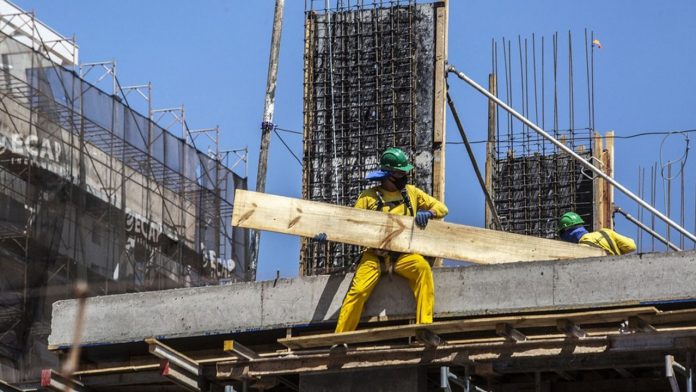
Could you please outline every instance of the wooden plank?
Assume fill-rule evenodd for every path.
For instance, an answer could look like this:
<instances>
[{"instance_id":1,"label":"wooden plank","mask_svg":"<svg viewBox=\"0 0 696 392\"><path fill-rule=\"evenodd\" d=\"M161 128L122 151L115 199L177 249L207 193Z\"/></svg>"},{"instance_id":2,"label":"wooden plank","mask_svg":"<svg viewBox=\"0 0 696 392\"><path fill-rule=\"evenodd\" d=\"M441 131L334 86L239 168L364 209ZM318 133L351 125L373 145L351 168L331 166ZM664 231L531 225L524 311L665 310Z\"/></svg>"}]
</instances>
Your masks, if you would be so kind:
<instances>
[{"instance_id":1,"label":"wooden plank","mask_svg":"<svg viewBox=\"0 0 696 392\"><path fill-rule=\"evenodd\" d=\"M223 343L223 351L232 354L236 356L247 360L251 360L259 358L259 356L257 353L238 342L234 340L225 340Z\"/></svg>"},{"instance_id":2,"label":"wooden plank","mask_svg":"<svg viewBox=\"0 0 696 392\"><path fill-rule=\"evenodd\" d=\"M417 253L427 256L438 257L484 264L497 264L511 262L592 257L606 255L601 249L564 242L461 225L434 220L424 229L417 228L412 217L398 215L260 193L238 189L235 194L232 222L233 226L265 230L308 237L312 237L321 232L326 233L329 240L367 247L385 249L400 252Z\"/></svg>"},{"instance_id":3,"label":"wooden plank","mask_svg":"<svg viewBox=\"0 0 696 392\"><path fill-rule=\"evenodd\" d=\"M604 222L603 223L605 228L613 228L613 223L614 193L613 186L603 179L604 186L603 189L603 206L604 210L603 215ZM608 131L605 135L605 149L602 155L605 172L608 176L613 177L614 175L614 131Z\"/></svg>"},{"instance_id":4,"label":"wooden plank","mask_svg":"<svg viewBox=\"0 0 696 392\"><path fill-rule=\"evenodd\" d=\"M446 71L447 47L447 5L445 1L444 3L435 4L435 24L434 73L433 120L433 196L439 200L444 200L445 192L445 158L446 122Z\"/></svg>"},{"instance_id":5,"label":"wooden plank","mask_svg":"<svg viewBox=\"0 0 696 392\"><path fill-rule=\"evenodd\" d=\"M604 199L604 188L605 180L594 174L593 185L593 215L592 230L597 230L604 228L603 224L605 220L604 217L604 207L603 203ZM592 158L593 156L592 164L595 165L604 170L602 157L603 145L601 135L595 131L592 140Z\"/></svg>"},{"instance_id":6,"label":"wooden plank","mask_svg":"<svg viewBox=\"0 0 696 392\"><path fill-rule=\"evenodd\" d=\"M488 100L488 134L486 146L485 179L486 189L494 200L493 186L492 181L493 170L494 150L496 134L496 113L497 106L493 100ZM495 226L493 222L493 213L490 209L487 203L484 202L485 214L485 228L489 229L493 229ZM489 91L497 97L496 75L492 73L489 76Z\"/></svg>"},{"instance_id":7,"label":"wooden plank","mask_svg":"<svg viewBox=\"0 0 696 392\"><path fill-rule=\"evenodd\" d=\"M500 324L507 324L512 328L549 327L555 327L558 319L565 319L577 324L595 324L621 322L632 316L641 315L652 315L657 313L657 309L652 307L628 308L569 313L519 316L492 317L435 322L427 325L427 329L435 334L455 333L492 330L496 332L496 327ZM338 334L334 333L319 334L280 339L277 342L294 349L330 346L334 344L353 344L391 340L416 336L416 331L422 329L424 325L413 324L397 326L380 327L342 333Z\"/></svg>"}]
</instances>

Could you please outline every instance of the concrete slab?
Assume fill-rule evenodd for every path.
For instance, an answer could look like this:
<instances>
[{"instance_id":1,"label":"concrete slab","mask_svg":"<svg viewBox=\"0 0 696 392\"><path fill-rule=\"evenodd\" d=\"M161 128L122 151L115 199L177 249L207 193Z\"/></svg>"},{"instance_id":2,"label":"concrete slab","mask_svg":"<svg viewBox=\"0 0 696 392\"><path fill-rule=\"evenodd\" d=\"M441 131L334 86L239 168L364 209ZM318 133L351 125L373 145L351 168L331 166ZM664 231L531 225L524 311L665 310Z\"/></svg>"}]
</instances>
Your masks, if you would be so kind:
<instances>
[{"instance_id":1,"label":"concrete slab","mask_svg":"<svg viewBox=\"0 0 696 392\"><path fill-rule=\"evenodd\" d=\"M646 302L696 299L696 251L682 253L631 255L627 256L467 267L435 270L436 296L435 317L493 314L556 309L571 309L634 304ZM342 301L353 275L321 276L210 287L191 288L90 298L87 303L86 322L83 338L84 344L103 344L140 341L148 337L172 338L209 335L335 322ZM364 319L413 318L415 311L413 296L404 280L397 276L383 276L367 305L364 314ZM76 300L54 302L50 345L60 347L70 345L75 320Z\"/></svg>"}]
</instances>

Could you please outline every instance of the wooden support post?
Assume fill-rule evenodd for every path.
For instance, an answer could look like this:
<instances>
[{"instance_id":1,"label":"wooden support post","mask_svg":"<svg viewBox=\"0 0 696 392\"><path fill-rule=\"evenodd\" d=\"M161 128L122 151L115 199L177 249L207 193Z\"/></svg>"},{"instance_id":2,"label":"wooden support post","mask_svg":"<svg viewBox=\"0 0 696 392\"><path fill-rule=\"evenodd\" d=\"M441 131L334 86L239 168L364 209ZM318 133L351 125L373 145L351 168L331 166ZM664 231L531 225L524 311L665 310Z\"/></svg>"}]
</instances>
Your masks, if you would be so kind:
<instances>
[{"instance_id":1,"label":"wooden support post","mask_svg":"<svg viewBox=\"0 0 696 392\"><path fill-rule=\"evenodd\" d=\"M496 334L500 336L505 337L508 341L515 342L522 342L527 340L527 336L507 323L500 323L496 325Z\"/></svg>"},{"instance_id":2,"label":"wooden support post","mask_svg":"<svg viewBox=\"0 0 696 392\"><path fill-rule=\"evenodd\" d=\"M444 2L435 4L435 43L434 86L433 127L433 164L432 173L433 189L432 194L436 199L445 202L445 151L446 129L446 85L447 35L448 13L448 4L445 0ZM443 267L443 260L438 258L433 262L433 267Z\"/></svg>"},{"instance_id":3,"label":"wooden support post","mask_svg":"<svg viewBox=\"0 0 696 392\"><path fill-rule=\"evenodd\" d=\"M199 376L201 372L198 362L190 358L153 338L149 338L144 341L149 345L149 352L159 358L169 361L178 367L194 375Z\"/></svg>"},{"instance_id":4,"label":"wooden support post","mask_svg":"<svg viewBox=\"0 0 696 392\"><path fill-rule=\"evenodd\" d=\"M559 319L557 322L557 329L565 334L569 337L580 339L587 337L587 333L583 330L577 325L570 320L566 319Z\"/></svg>"},{"instance_id":5,"label":"wooden support post","mask_svg":"<svg viewBox=\"0 0 696 392\"><path fill-rule=\"evenodd\" d=\"M486 146L485 179L486 188L492 199L494 199L493 184L492 185L493 167L493 163L495 151L496 128L497 110L497 106L494 101L490 100L488 102L488 134ZM495 227L493 220L493 213L490 209L487 203L485 203L485 228L490 229L494 229ZM497 96L497 92L496 75L492 73L489 76L489 91L493 94Z\"/></svg>"},{"instance_id":6,"label":"wooden support post","mask_svg":"<svg viewBox=\"0 0 696 392\"><path fill-rule=\"evenodd\" d=\"M242 359L251 360L259 358L258 354L245 346L234 340L225 340L223 350L227 353L234 355Z\"/></svg>"},{"instance_id":7,"label":"wooden support post","mask_svg":"<svg viewBox=\"0 0 696 392\"><path fill-rule=\"evenodd\" d=\"M160 366L161 375L172 381L174 383L181 386L190 391L197 392L201 391L198 378L184 369L180 368L172 363L170 360L162 359Z\"/></svg>"},{"instance_id":8,"label":"wooden support post","mask_svg":"<svg viewBox=\"0 0 696 392\"><path fill-rule=\"evenodd\" d=\"M436 348L441 345L447 343L441 337L429 330L424 328L422 329L416 329L415 333L417 340L424 344L427 348L432 349Z\"/></svg>"},{"instance_id":9,"label":"wooden support post","mask_svg":"<svg viewBox=\"0 0 696 392\"><path fill-rule=\"evenodd\" d=\"M0 380L0 392L24 392L27 390L16 387L15 387L6 382L2 380Z\"/></svg>"},{"instance_id":10,"label":"wooden support post","mask_svg":"<svg viewBox=\"0 0 696 392\"><path fill-rule=\"evenodd\" d=\"M628 326L630 330L644 332L655 332L656 328L638 316L630 316L628 319Z\"/></svg>"},{"instance_id":11,"label":"wooden support post","mask_svg":"<svg viewBox=\"0 0 696 392\"><path fill-rule=\"evenodd\" d=\"M592 230L596 231L604 227L605 218L604 217L605 210L604 205L604 192L605 180L594 174L593 187L593 215ZM603 145L601 135L595 131L592 138L592 152L593 164L601 169L606 170L603 163Z\"/></svg>"},{"instance_id":12,"label":"wooden support post","mask_svg":"<svg viewBox=\"0 0 696 392\"><path fill-rule=\"evenodd\" d=\"M445 191L445 150L446 130L446 84L447 36L447 16L448 6L446 1L441 3L436 3L435 8L435 45L434 86L433 129L433 196L439 200L444 201Z\"/></svg>"},{"instance_id":13,"label":"wooden support post","mask_svg":"<svg viewBox=\"0 0 696 392\"><path fill-rule=\"evenodd\" d=\"M45 388L52 391L63 392L69 391L78 392L85 392L90 391L83 384L71 378L66 377L57 372L52 369L43 369L41 372L41 378L40 383L41 387Z\"/></svg>"},{"instance_id":14,"label":"wooden support post","mask_svg":"<svg viewBox=\"0 0 696 392\"><path fill-rule=\"evenodd\" d=\"M603 220L604 218L603 227L609 228L613 228L614 191L614 187L609 183L603 179L604 186L603 189L604 205ZM605 149L602 158L606 174L612 177L614 176L614 131L608 131L605 135Z\"/></svg>"}]
</instances>

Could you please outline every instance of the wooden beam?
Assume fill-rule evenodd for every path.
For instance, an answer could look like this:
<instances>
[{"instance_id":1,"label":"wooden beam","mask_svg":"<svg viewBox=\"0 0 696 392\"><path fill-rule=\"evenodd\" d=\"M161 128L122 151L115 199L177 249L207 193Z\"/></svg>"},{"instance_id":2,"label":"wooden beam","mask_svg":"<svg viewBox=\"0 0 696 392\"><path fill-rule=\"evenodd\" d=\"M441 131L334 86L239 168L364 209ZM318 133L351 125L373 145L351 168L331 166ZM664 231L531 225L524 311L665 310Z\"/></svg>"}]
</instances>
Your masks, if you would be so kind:
<instances>
[{"instance_id":1,"label":"wooden beam","mask_svg":"<svg viewBox=\"0 0 696 392\"><path fill-rule=\"evenodd\" d=\"M604 216L605 211L604 204L604 190L605 180L594 174L593 185L593 215L592 230L598 230L605 227L603 225L605 221ZM597 166L605 170L603 160L603 145L602 138L599 132L595 131L592 138L592 163Z\"/></svg>"},{"instance_id":2,"label":"wooden beam","mask_svg":"<svg viewBox=\"0 0 696 392\"><path fill-rule=\"evenodd\" d=\"M507 324L514 328L549 327L555 326L559 318L568 319L577 324L594 324L620 322L631 316L643 314L654 314L658 311L653 307L639 307L637 308L615 309L595 311L557 314L492 317L435 322L427 325L427 329L435 334L441 334L490 330L495 331L498 324ZM391 340L416 336L416 330L424 328L424 325L415 324L372 328L362 330L340 333L330 333L310 335L279 339L278 342L292 349L320 347L326 347L336 344L352 344Z\"/></svg>"},{"instance_id":3,"label":"wooden beam","mask_svg":"<svg viewBox=\"0 0 696 392\"><path fill-rule=\"evenodd\" d=\"M257 353L238 342L234 340L225 340L223 344L223 351L244 359L250 360L258 358L259 356Z\"/></svg>"},{"instance_id":4,"label":"wooden beam","mask_svg":"<svg viewBox=\"0 0 696 392\"><path fill-rule=\"evenodd\" d=\"M509 341L513 342L517 342L526 341L527 337L524 334L507 323L498 323L496 326L496 334L505 338Z\"/></svg>"},{"instance_id":5,"label":"wooden beam","mask_svg":"<svg viewBox=\"0 0 696 392\"><path fill-rule=\"evenodd\" d=\"M557 322L557 329L562 332L563 332L569 337L577 339L581 339L587 337L587 333L583 330L577 325L570 320L566 319L558 319Z\"/></svg>"},{"instance_id":6,"label":"wooden beam","mask_svg":"<svg viewBox=\"0 0 696 392\"><path fill-rule=\"evenodd\" d=\"M447 342L439 336L428 329L422 328L420 329L416 329L415 334L416 339L423 344L428 348L433 349Z\"/></svg>"},{"instance_id":7,"label":"wooden beam","mask_svg":"<svg viewBox=\"0 0 696 392\"><path fill-rule=\"evenodd\" d=\"M493 100L488 100L488 135L486 145L485 178L486 189L493 200L494 200L494 196L492 180L493 172L493 164L495 147L496 129L496 122L497 106ZM489 208L488 203L484 203L485 213L485 228L492 229L496 226L493 223L493 213ZM492 94L497 95L496 75L492 72L489 76L489 90Z\"/></svg>"},{"instance_id":8,"label":"wooden beam","mask_svg":"<svg viewBox=\"0 0 696 392\"><path fill-rule=\"evenodd\" d=\"M412 217L398 215L247 191L238 189L235 194L232 222L233 226L265 230L308 237L312 237L321 232L327 233L328 240L369 247L472 262L482 264L497 264L510 262L547 260L602 256L606 253L600 249L565 242L484 229L434 220L424 229L417 228Z\"/></svg>"},{"instance_id":9,"label":"wooden beam","mask_svg":"<svg viewBox=\"0 0 696 392\"><path fill-rule=\"evenodd\" d=\"M628 319L628 328L633 331L646 332L655 332L657 329L645 320L638 316L630 316Z\"/></svg>"},{"instance_id":10,"label":"wooden beam","mask_svg":"<svg viewBox=\"0 0 696 392\"><path fill-rule=\"evenodd\" d=\"M433 196L439 200L444 201L445 191L445 150L446 130L446 71L447 49L447 28L448 18L447 11L448 9L447 2L443 2L434 4L435 20L435 27L434 70L433 123Z\"/></svg>"},{"instance_id":11,"label":"wooden beam","mask_svg":"<svg viewBox=\"0 0 696 392\"><path fill-rule=\"evenodd\" d=\"M603 223L604 227L609 228L613 227L614 190L614 188L608 181L602 180L604 184L603 189L603 206L604 210L603 215L604 222ZM605 148L602 155L602 159L606 175L613 177L614 175L614 131L608 131L605 135Z\"/></svg>"}]
</instances>

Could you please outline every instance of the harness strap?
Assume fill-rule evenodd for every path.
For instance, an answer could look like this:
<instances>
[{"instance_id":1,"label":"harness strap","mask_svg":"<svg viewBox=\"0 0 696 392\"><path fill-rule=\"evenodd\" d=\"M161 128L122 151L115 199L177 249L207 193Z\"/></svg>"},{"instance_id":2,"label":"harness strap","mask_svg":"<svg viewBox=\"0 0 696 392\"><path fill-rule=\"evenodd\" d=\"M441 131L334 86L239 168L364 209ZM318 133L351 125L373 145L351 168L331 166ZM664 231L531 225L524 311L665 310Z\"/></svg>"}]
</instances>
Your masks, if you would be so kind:
<instances>
[{"instance_id":1,"label":"harness strap","mask_svg":"<svg viewBox=\"0 0 696 392\"><path fill-rule=\"evenodd\" d=\"M608 243L614 253L614 255L620 255L620 253L618 250L616 245L605 230L600 228L599 232L604 238Z\"/></svg>"},{"instance_id":2,"label":"harness strap","mask_svg":"<svg viewBox=\"0 0 696 392\"><path fill-rule=\"evenodd\" d=\"M609 244L610 250L612 253L612 255L620 255L620 253L617 248L615 244L610 237L604 230L605 229L601 229L598 231L607 242ZM582 241L578 241L580 243L606 250L605 248L598 244L592 241L586 240Z\"/></svg>"}]
</instances>

